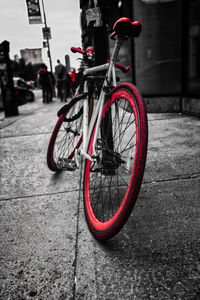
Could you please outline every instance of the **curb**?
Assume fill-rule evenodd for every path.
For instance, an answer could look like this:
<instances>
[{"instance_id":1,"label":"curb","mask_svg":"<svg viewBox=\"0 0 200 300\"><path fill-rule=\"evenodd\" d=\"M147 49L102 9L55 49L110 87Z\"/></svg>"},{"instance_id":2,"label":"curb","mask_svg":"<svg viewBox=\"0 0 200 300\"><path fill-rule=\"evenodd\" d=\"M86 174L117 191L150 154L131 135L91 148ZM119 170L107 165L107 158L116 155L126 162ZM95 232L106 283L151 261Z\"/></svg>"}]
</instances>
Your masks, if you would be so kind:
<instances>
[{"instance_id":1,"label":"curb","mask_svg":"<svg viewBox=\"0 0 200 300\"><path fill-rule=\"evenodd\" d=\"M148 113L184 113L182 114L191 115L200 118L200 98L185 97L177 96L170 96L166 97L162 96L164 97L144 97L144 100L146 107Z\"/></svg>"}]
</instances>

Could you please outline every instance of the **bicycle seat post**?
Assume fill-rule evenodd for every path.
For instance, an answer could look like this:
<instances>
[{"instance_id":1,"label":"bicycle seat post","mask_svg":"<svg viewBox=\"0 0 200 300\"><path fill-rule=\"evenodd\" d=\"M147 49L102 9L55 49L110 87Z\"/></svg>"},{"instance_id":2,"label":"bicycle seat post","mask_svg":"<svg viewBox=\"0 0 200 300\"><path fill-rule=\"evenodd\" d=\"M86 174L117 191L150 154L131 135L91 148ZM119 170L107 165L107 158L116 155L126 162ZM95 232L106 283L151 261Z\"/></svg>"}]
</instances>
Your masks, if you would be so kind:
<instances>
[{"instance_id":1,"label":"bicycle seat post","mask_svg":"<svg viewBox=\"0 0 200 300\"><path fill-rule=\"evenodd\" d=\"M117 35L115 40L115 44L113 52L111 58L111 62L115 63L117 59L119 52L121 46L125 39L125 37Z\"/></svg>"},{"instance_id":2,"label":"bicycle seat post","mask_svg":"<svg viewBox=\"0 0 200 300\"><path fill-rule=\"evenodd\" d=\"M117 34L115 41L114 49L113 50L109 64L109 67L107 73L108 85L110 84L112 76L112 74L114 78L115 76L115 64L117 60L118 54L121 46L125 38L122 36L118 36Z\"/></svg>"}]
</instances>

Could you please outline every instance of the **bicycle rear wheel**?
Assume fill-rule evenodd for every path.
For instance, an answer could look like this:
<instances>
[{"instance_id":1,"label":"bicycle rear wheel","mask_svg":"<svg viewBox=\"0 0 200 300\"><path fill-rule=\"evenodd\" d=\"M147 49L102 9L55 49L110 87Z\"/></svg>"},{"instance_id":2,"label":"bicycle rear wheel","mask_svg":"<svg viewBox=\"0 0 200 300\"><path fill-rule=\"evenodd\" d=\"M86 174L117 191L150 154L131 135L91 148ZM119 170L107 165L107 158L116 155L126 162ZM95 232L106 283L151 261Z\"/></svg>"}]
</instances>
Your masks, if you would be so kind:
<instances>
[{"instance_id":1,"label":"bicycle rear wheel","mask_svg":"<svg viewBox=\"0 0 200 300\"><path fill-rule=\"evenodd\" d=\"M81 144L82 140L82 130L83 108L83 99L70 106L69 104L69 109L65 112L61 114L57 121L51 136L48 147L47 154L47 165L51 171L57 171L63 169L73 170L75 165L71 163L74 156L75 150L79 148ZM89 115L90 117L93 103L92 99L88 102L90 103L89 108Z\"/></svg>"},{"instance_id":2,"label":"bicycle rear wheel","mask_svg":"<svg viewBox=\"0 0 200 300\"><path fill-rule=\"evenodd\" d=\"M93 157L93 161L86 160L84 172L83 191L84 210L87 223L90 230L94 237L98 239L107 239L113 237L123 226L127 220L136 202L142 181L145 165L147 151L148 133L147 116L143 100L136 87L130 84L122 84L113 89L103 109L100 128L95 148L95 153L93 153L93 145L96 126L94 126L91 136L88 148L88 154ZM112 127L111 134L107 128ZM106 127L104 123L106 119Z\"/></svg>"}]
</instances>

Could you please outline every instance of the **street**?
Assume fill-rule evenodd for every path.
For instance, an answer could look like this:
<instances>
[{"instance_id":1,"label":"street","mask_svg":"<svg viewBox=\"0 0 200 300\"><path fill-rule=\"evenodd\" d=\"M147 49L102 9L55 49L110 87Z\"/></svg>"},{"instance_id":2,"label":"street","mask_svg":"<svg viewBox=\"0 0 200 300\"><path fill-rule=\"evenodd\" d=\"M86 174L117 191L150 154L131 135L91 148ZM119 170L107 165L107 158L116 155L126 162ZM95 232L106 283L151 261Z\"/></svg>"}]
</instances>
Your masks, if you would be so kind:
<instances>
[{"instance_id":1,"label":"street","mask_svg":"<svg viewBox=\"0 0 200 300\"><path fill-rule=\"evenodd\" d=\"M143 182L136 205L127 223L120 233L112 239L101 243L95 240L89 232L85 221L82 201L79 197L79 171L54 173L46 167L46 154L49 138L57 118L56 112L62 105L56 97L51 104L44 104L38 95L35 101L19 107L19 116L7 118L0 111L0 154L1 182L0 205L0 299L39 299L58 300L71 299L187 299L200 299L200 146L200 118L178 114L148 114L149 134L149 143L147 161Z\"/></svg>"}]
</instances>

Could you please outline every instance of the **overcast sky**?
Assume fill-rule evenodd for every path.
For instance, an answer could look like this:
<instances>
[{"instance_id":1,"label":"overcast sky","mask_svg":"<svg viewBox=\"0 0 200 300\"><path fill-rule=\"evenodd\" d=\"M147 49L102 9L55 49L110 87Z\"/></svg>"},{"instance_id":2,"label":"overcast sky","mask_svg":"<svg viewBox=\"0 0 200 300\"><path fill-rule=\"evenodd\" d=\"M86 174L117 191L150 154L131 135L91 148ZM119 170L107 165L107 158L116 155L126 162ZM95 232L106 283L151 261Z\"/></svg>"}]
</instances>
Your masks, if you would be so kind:
<instances>
[{"instance_id":1,"label":"overcast sky","mask_svg":"<svg viewBox=\"0 0 200 300\"><path fill-rule=\"evenodd\" d=\"M47 25L51 28L52 39L50 41L51 52L53 67L55 67L56 61L59 58L64 64L64 58L65 54L70 54L71 66L78 67L79 65L77 58L81 56L77 54L71 54L70 49L71 46L81 46L80 14L79 0L44 0L47 21ZM10 42L10 58L13 59L16 53L20 58L20 49L29 48L41 48L43 40L42 31L43 24L35 24L29 25L26 2L25 0L0 0L0 42L7 40ZM47 48L42 49L43 60L49 67L49 61L47 57ZM42 4L40 0L40 7L42 12Z\"/></svg>"}]
</instances>

